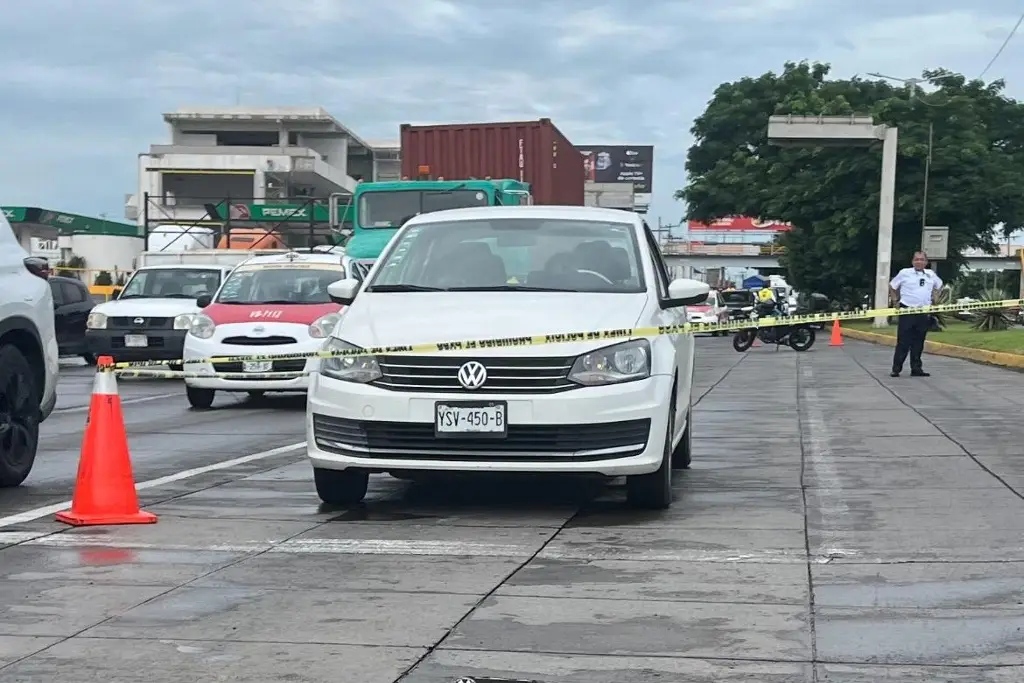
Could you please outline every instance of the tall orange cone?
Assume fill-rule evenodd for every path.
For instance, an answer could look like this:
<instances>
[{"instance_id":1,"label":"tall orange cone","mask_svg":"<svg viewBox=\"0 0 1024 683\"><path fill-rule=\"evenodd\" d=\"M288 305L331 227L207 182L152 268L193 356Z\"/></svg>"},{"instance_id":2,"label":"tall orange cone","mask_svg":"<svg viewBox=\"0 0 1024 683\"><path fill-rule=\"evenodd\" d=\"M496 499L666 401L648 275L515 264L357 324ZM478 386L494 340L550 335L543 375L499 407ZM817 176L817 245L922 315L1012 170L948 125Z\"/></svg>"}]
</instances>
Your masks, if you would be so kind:
<instances>
[{"instance_id":1,"label":"tall orange cone","mask_svg":"<svg viewBox=\"0 0 1024 683\"><path fill-rule=\"evenodd\" d=\"M73 526L140 524L156 523L156 515L140 510L132 469L121 404L114 373L111 368L114 359L105 356L98 359L86 428L84 433L75 490L71 509L57 513L57 520Z\"/></svg>"},{"instance_id":2,"label":"tall orange cone","mask_svg":"<svg viewBox=\"0 0 1024 683\"><path fill-rule=\"evenodd\" d=\"M829 346L843 346L843 342L842 337L840 323L838 319L834 319L831 334Z\"/></svg>"}]
</instances>

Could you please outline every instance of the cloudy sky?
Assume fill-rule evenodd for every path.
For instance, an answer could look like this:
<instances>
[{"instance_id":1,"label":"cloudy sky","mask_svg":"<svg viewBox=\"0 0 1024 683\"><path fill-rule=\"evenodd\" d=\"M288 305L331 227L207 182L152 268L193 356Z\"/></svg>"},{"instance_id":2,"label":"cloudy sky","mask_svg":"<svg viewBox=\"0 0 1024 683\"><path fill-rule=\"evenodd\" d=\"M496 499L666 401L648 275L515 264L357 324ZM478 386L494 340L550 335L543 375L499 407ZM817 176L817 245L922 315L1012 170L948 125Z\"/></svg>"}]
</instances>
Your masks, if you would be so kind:
<instances>
[{"instance_id":1,"label":"cloudy sky","mask_svg":"<svg viewBox=\"0 0 1024 683\"><path fill-rule=\"evenodd\" d=\"M670 197L684 182L689 128L719 83L779 68L787 60L813 59L831 62L838 77L876 71L907 78L939 65L975 77L983 70L1020 16L1021 0L862 0L853 3L834 0L524 0L514 3L472 0L63 0L5 1L0 37L0 204L39 206L122 219L124 194L137 191L136 155L167 136L160 114L187 104L320 105L365 138L397 138L398 124L551 118L575 144L655 144L653 218L678 222L683 208ZM1011 96L1024 99L1024 28L985 77L1007 79Z\"/></svg>"}]
</instances>

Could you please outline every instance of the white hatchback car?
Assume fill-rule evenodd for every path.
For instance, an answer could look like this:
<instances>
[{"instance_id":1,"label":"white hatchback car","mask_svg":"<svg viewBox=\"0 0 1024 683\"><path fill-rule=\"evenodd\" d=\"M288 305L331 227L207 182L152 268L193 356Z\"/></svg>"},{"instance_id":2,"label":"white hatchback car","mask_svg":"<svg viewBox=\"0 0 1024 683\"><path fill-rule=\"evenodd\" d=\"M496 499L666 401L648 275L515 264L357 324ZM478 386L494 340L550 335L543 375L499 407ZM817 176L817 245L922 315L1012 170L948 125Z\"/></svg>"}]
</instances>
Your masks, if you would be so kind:
<instances>
[{"instance_id":1,"label":"white hatchback car","mask_svg":"<svg viewBox=\"0 0 1024 683\"><path fill-rule=\"evenodd\" d=\"M31 257L22 247L5 217L0 213L0 487L19 486L31 471L37 452L40 424L54 410L58 373L58 346L55 332L54 305L45 260Z\"/></svg>"},{"instance_id":2,"label":"white hatchback car","mask_svg":"<svg viewBox=\"0 0 1024 683\"><path fill-rule=\"evenodd\" d=\"M671 470L688 466L690 459L689 417L694 348L692 335L593 340L577 337L564 344L530 345L528 336L680 324L685 322L684 306L705 301L709 285L691 280L669 280L653 234L637 213L580 207L523 206L469 208L423 214L403 225L364 282L346 278L327 288L336 303L349 306L324 348L339 351L446 341L508 339L510 344L421 355L401 353L324 359L311 379L307 406L307 447L319 496L328 504L353 504L365 497L369 473L421 471L587 473L627 477L628 501L640 507L663 508L671 504Z\"/></svg>"}]
</instances>

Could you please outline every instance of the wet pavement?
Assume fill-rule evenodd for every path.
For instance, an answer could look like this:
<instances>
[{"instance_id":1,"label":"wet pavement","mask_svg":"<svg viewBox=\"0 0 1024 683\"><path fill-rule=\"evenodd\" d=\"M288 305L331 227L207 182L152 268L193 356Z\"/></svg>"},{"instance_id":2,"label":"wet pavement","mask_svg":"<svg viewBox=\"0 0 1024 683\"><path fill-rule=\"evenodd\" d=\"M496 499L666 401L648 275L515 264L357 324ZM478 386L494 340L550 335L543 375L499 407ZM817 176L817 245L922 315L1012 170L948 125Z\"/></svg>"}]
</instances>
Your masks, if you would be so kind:
<instances>
[{"instance_id":1,"label":"wet pavement","mask_svg":"<svg viewBox=\"0 0 1024 683\"><path fill-rule=\"evenodd\" d=\"M70 529L25 512L70 498L84 413L74 408L88 401L88 369L64 373L61 411L45 424L40 466L22 490L0 492L0 682L224 680L310 682L360 680L442 683L464 677L574 683L629 683L645 681L1007 683L1024 680L1024 427L1024 375L946 358L926 357L930 378L888 378L891 349L851 341L839 350L822 343L807 354L762 347L737 355L726 338L698 339L693 468L675 476L676 504L663 514L627 510L622 484L540 478L465 478L417 485L377 475L365 505L342 510L319 506L301 450L277 450L302 440L302 399L219 399L217 411L193 413L175 383L121 381L136 475L146 507L161 516L155 526Z\"/></svg>"}]
</instances>

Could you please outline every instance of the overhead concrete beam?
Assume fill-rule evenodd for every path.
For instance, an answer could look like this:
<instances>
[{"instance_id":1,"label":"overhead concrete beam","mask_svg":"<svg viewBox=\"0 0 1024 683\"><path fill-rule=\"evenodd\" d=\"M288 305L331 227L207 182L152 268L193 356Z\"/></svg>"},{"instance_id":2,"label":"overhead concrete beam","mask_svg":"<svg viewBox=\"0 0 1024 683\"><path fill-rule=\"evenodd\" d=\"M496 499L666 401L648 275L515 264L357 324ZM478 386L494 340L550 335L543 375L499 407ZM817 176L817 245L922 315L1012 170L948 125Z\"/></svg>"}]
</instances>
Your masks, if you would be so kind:
<instances>
[{"instance_id":1,"label":"overhead concrete beam","mask_svg":"<svg viewBox=\"0 0 1024 683\"><path fill-rule=\"evenodd\" d=\"M780 115L769 117L768 136L768 143L779 146L868 146L876 142L884 140L886 127L882 125L875 125L871 116L847 116L843 117Z\"/></svg>"}]
</instances>

